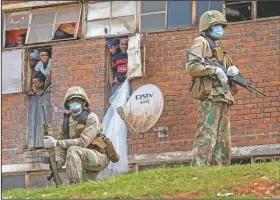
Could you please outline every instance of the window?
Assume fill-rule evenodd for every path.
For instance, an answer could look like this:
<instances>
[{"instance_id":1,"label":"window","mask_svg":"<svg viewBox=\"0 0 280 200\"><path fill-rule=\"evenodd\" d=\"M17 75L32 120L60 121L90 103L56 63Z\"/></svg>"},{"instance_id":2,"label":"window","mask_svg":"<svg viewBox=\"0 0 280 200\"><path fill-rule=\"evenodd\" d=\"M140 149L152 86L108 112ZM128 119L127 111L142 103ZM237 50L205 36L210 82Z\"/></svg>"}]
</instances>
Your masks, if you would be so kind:
<instances>
[{"instance_id":1,"label":"window","mask_svg":"<svg viewBox=\"0 0 280 200\"><path fill-rule=\"evenodd\" d=\"M223 1L141 1L141 32L145 32L162 31L169 29L175 29L187 27L191 27L196 24L197 20L193 20L195 15L199 18L205 11L213 9L218 10L222 12Z\"/></svg>"},{"instance_id":2,"label":"window","mask_svg":"<svg viewBox=\"0 0 280 200\"><path fill-rule=\"evenodd\" d=\"M145 32L160 31L165 30L166 26L165 20L166 10L166 2L164 1L141 1L141 32Z\"/></svg>"},{"instance_id":3,"label":"window","mask_svg":"<svg viewBox=\"0 0 280 200\"><path fill-rule=\"evenodd\" d=\"M109 2L104 2L89 4L87 5L86 20L86 37L91 37L111 35L117 35L135 32L136 28L136 1L113 1Z\"/></svg>"},{"instance_id":4,"label":"window","mask_svg":"<svg viewBox=\"0 0 280 200\"><path fill-rule=\"evenodd\" d=\"M190 26L192 26L192 1L168 1L168 14L167 27L168 29L185 27Z\"/></svg>"},{"instance_id":5,"label":"window","mask_svg":"<svg viewBox=\"0 0 280 200\"><path fill-rule=\"evenodd\" d=\"M10 47L23 46L25 43L25 39L27 31L29 19L29 16L30 12L28 11L20 11L18 12L14 12L6 13L5 16L5 23L4 30L5 28L5 33L6 39L4 44L3 42L3 46Z\"/></svg>"},{"instance_id":6,"label":"window","mask_svg":"<svg viewBox=\"0 0 280 200\"><path fill-rule=\"evenodd\" d=\"M221 12L222 12L222 10L223 2L221 1L197 1L197 11L198 23L200 18L203 13L209 10L217 10Z\"/></svg>"},{"instance_id":7,"label":"window","mask_svg":"<svg viewBox=\"0 0 280 200\"><path fill-rule=\"evenodd\" d=\"M23 50L13 50L11 51L2 51L2 60L3 58L2 65L2 94L22 93L22 75L23 55Z\"/></svg>"},{"instance_id":8,"label":"window","mask_svg":"<svg viewBox=\"0 0 280 200\"><path fill-rule=\"evenodd\" d=\"M263 18L268 17L279 16L280 14L280 2L278 1L257 1L257 18Z\"/></svg>"},{"instance_id":9,"label":"window","mask_svg":"<svg viewBox=\"0 0 280 200\"><path fill-rule=\"evenodd\" d=\"M32 43L45 42L49 41L53 39L59 39L76 38L79 25L81 8L79 4L74 6L55 7L46 9L36 9L32 10L31 15L30 25L28 31L26 43Z\"/></svg>"},{"instance_id":10,"label":"window","mask_svg":"<svg viewBox=\"0 0 280 200\"><path fill-rule=\"evenodd\" d=\"M227 21L230 22L242 21L251 20L252 18L252 2L250 1L229 1L231 2L226 2L226 7L225 12Z\"/></svg>"},{"instance_id":11,"label":"window","mask_svg":"<svg viewBox=\"0 0 280 200\"><path fill-rule=\"evenodd\" d=\"M70 6L64 6L39 9L30 10L26 11L12 12L5 13L5 21L4 28L5 40L4 38L5 44L2 46L9 47L14 47L23 46L27 44L43 42L47 42L52 40L63 39L77 38L77 33L79 30L79 26L81 9L81 5L72 5Z\"/></svg>"}]
</instances>

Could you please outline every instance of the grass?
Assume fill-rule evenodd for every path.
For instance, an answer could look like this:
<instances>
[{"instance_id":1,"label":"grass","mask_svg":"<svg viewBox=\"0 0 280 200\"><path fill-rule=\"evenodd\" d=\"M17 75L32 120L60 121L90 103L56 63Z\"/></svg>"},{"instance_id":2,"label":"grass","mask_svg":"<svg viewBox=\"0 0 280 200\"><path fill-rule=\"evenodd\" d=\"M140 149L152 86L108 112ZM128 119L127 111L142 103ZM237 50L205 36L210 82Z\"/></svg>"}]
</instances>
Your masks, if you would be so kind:
<instances>
[{"instance_id":1,"label":"grass","mask_svg":"<svg viewBox=\"0 0 280 200\"><path fill-rule=\"evenodd\" d=\"M89 182L76 185L62 186L58 188L30 189L22 189L4 190L2 193L2 198L10 198L51 199L60 198L58 199L81 198L134 198L138 197L145 198L163 198L167 195L171 195L183 193L200 193L202 198L218 198L217 193L224 193L229 192L230 189L237 186L242 186L257 178L266 177L275 181L280 182L280 162L270 162L270 163L247 165L219 166L211 167L187 167L179 166L175 168L163 168L117 176L97 182ZM251 196L240 196L234 195L231 197L226 198L247 198Z\"/></svg>"}]
</instances>

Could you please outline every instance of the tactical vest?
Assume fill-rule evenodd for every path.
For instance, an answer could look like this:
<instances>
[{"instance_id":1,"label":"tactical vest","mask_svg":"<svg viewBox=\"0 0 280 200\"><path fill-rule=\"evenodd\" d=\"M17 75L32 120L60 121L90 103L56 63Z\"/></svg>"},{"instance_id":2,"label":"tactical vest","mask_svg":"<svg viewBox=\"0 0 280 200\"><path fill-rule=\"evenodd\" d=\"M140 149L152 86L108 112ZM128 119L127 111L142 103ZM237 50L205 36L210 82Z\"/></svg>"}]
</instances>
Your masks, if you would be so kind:
<instances>
[{"instance_id":1,"label":"tactical vest","mask_svg":"<svg viewBox=\"0 0 280 200\"><path fill-rule=\"evenodd\" d=\"M213 88L217 87L221 87L221 83L220 82L215 76L213 77L208 76L204 76L202 77L193 77L192 80L192 85L190 89L191 94L193 98L199 100L203 100L207 98L210 94ZM216 46L215 42L204 33L200 34L208 43L210 47L212 53L212 57L208 59L216 59L214 60L220 63L218 64L224 65L224 58L226 58L226 63L227 67L230 61L231 63L231 61L226 52L223 52L221 48Z\"/></svg>"},{"instance_id":2,"label":"tactical vest","mask_svg":"<svg viewBox=\"0 0 280 200\"><path fill-rule=\"evenodd\" d=\"M96 137L93 141L87 148L92 149L94 149L101 153L105 154L105 153L109 156L110 160L111 161L115 163L118 162L120 157L115 150L114 146L109 138L105 137L105 135L101 133L98 133ZM87 120L90 113L91 112L89 108L85 108L79 116L77 120L78 122L75 129L75 134L80 136L80 135L83 131L86 125ZM64 139L70 139L69 130L69 121L71 113L64 113L63 124L62 128L63 130L63 135Z\"/></svg>"}]
</instances>

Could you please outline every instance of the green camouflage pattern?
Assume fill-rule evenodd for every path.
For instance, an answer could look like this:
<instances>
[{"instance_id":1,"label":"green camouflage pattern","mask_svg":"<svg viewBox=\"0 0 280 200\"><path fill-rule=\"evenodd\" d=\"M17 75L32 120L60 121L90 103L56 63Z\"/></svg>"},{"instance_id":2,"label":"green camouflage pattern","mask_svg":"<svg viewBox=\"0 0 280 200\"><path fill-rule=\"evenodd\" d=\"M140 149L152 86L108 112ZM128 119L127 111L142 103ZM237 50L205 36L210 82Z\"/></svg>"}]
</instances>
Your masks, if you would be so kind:
<instances>
[{"instance_id":1,"label":"green camouflage pattern","mask_svg":"<svg viewBox=\"0 0 280 200\"><path fill-rule=\"evenodd\" d=\"M85 100L86 104L85 103L85 107L89 107L89 99L85 91L82 87L76 86L72 86L74 87L69 88L66 93L63 101L64 107L67 110L69 110L67 103L67 100L71 97L79 97Z\"/></svg>"},{"instance_id":2,"label":"green camouflage pattern","mask_svg":"<svg viewBox=\"0 0 280 200\"><path fill-rule=\"evenodd\" d=\"M58 141L58 145L56 148L56 160L62 162L64 165L66 162L66 172L68 177L73 183L85 181L83 177L87 177L86 180L88 180L97 176L100 171L107 167L110 161L108 156L88 147L94 140L98 134L103 132L102 126L96 114L91 111L86 121L86 125L83 130L79 133L76 128L78 123L77 118L71 115L69 119L69 135L70 139L64 140L62 132L59 134Z\"/></svg>"},{"instance_id":3,"label":"green camouflage pattern","mask_svg":"<svg viewBox=\"0 0 280 200\"><path fill-rule=\"evenodd\" d=\"M207 11L201 15L199 25L199 32L203 32L207 30L212 26L216 24L221 24L225 26L227 25L227 22L223 14L220 12L216 10L211 10Z\"/></svg>"},{"instance_id":4,"label":"green camouflage pattern","mask_svg":"<svg viewBox=\"0 0 280 200\"><path fill-rule=\"evenodd\" d=\"M108 154L103 154L93 149L84 148L76 146L72 146L67 149L66 164L66 172L68 179L69 177L70 182L82 182L91 180L95 180L99 172L107 167L110 161L108 156L106 155Z\"/></svg>"},{"instance_id":5,"label":"green camouflage pattern","mask_svg":"<svg viewBox=\"0 0 280 200\"><path fill-rule=\"evenodd\" d=\"M231 144L230 121L230 108L228 104L224 102L217 102L210 100L203 101L199 101L198 116L198 121L197 132L193 144L193 148L191 153L192 157L192 166L215 165L229 165L231 162Z\"/></svg>"}]
</instances>

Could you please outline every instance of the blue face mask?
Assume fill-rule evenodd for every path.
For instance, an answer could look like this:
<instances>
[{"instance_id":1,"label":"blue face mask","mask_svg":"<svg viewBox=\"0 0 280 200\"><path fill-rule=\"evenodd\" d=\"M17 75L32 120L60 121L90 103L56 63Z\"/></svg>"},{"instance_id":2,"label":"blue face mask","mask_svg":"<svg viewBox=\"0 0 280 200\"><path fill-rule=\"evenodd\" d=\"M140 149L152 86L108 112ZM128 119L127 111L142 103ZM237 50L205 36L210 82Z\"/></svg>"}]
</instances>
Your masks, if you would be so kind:
<instances>
[{"instance_id":1,"label":"blue face mask","mask_svg":"<svg viewBox=\"0 0 280 200\"><path fill-rule=\"evenodd\" d=\"M80 103L74 102L70 104L69 103L69 108L73 115L75 115L75 116L81 113L82 109L82 105Z\"/></svg>"},{"instance_id":2,"label":"blue face mask","mask_svg":"<svg viewBox=\"0 0 280 200\"><path fill-rule=\"evenodd\" d=\"M215 39L221 39L224 33L224 27L221 25L214 25L212 28L211 33L210 31L210 36L214 38Z\"/></svg>"}]
</instances>

